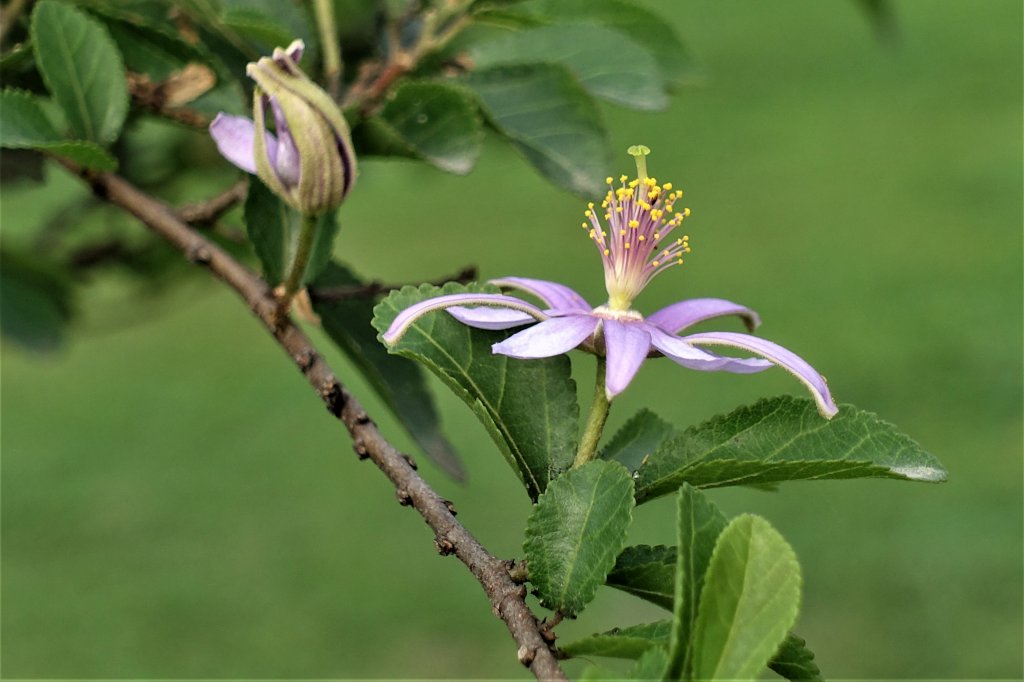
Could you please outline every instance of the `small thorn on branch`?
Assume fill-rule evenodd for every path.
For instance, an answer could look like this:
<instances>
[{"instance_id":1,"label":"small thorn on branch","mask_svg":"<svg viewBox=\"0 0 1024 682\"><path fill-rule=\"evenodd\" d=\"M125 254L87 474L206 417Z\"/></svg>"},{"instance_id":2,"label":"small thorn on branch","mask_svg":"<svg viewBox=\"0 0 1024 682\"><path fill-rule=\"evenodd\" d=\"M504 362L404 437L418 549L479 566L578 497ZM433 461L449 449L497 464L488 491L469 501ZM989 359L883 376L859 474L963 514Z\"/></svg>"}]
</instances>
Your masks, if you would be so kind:
<instances>
[{"instance_id":1,"label":"small thorn on branch","mask_svg":"<svg viewBox=\"0 0 1024 682\"><path fill-rule=\"evenodd\" d=\"M414 503L411 494L407 490L403 489L396 489L396 497L398 501L401 506L410 506Z\"/></svg>"},{"instance_id":2,"label":"small thorn on branch","mask_svg":"<svg viewBox=\"0 0 1024 682\"><path fill-rule=\"evenodd\" d=\"M457 516L458 512L453 502L449 500L445 499L443 501L445 505L448 510L453 516Z\"/></svg>"},{"instance_id":3,"label":"small thorn on branch","mask_svg":"<svg viewBox=\"0 0 1024 682\"><path fill-rule=\"evenodd\" d=\"M536 655L536 650L525 645L519 647L517 654L517 658L522 665L526 667L531 667Z\"/></svg>"},{"instance_id":4,"label":"small thorn on branch","mask_svg":"<svg viewBox=\"0 0 1024 682\"><path fill-rule=\"evenodd\" d=\"M365 442L360 438L356 438L353 443L353 449L360 461L370 458L369 452Z\"/></svg>"},{"instance_id":5,"label":"small thorn on branch","mask_svg":"<svg viewBox=\"0 0 1024 682\"><path fill-rule=\"evenodd\" d=\"M401 456L404 461L414 470L418 470L418 466L412 456L403 453Z\"/></svg>"},{"instance_id":6,"label":"small thorn on branch","mask_svg":"<svg viewBox=\"0 0 1024 682\"><path fill-rule=\"evenodd\" d=\"M439 535L435 537L435 545L439 554L442 556L448 556L456 552L456 548L453 542L446 537Z\"/></svg>"}]
</instances>

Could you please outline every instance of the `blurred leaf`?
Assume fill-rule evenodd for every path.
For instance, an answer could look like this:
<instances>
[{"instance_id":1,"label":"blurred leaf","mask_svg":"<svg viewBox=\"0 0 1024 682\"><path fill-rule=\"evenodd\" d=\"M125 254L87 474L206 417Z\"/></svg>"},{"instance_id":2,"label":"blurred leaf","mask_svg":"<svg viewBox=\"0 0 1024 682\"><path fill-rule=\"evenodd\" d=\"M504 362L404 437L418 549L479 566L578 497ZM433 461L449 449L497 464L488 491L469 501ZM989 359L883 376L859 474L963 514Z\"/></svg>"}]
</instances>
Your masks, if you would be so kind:
<instances>
[{"instance_id":1,"label":"blurred leaf","mask_svg":"<svg viewBox=\"0 0 1024 682\"><path fill-rule=\"evenodd\" d=\"M691 677L694 653L693 634L709 567L717 541L729 523L717 507L700 492L689 485L684 484L680 487L678 500L677 555L675 564L673 626L666 677Z\"/></svg>"},{"instance_id":2,"label":"blurred leaf","mask_svg":"<svg viewBox=\"0 0 1024 682\"><path fill-rule=\"evenodd\" d=\"M244 209L247 233L262 267L264 278L272 285L284 280L291 236L294 231L295 214L257 178L251 177Z\"/></svg>"},{"instance_id":3,"label":"blurred leaf","mask_svg":"<svg viewBox=\"0 0 1024 682\"><path fill-rule=\"evenodd\" d=\"M455 450L443 434L434 402L421 369L415 362L388 353L378 340L371 324L375 302L373 298L356 298L338 301L318 300L313 296L314 309L319 316L325 332L361 372L383 401L429 458L455 479L465 480L465 470ZM333 261L316 281L316 287L358 286L363 283L343 266Z\"/></svg>"},{"instance_id":4,"label":"blurred leaf","mask_svg":"<svg viewBox=\"0 0 1024 682\"><path fill-rule=\"evenodd\" d=\"M68 5L50 0L44 0L37 4L32 15L31 27L36 63L51 93L64 112L74 135L106 146L118 137L128 109L128 95L122 59L106 29L99 22Z\"/></svg>"},{"instance_id":5,"label":"blurred leaf","mask_svg":"<svg viewBox=\"0 0 1024 682\"><path fill-rule=\"evenodd\" d=\"M82 166L99 170L114 170L117 166L117 160L100 147L91 142L64 140L51 123L44 111L39 100L27 92L7 89L0 91L0 147L15 149L30 149L47 152L70 160Z\"/></svg>"},{"instance_id":6,"label":"blurred leaf","mask_svg":"<svg viewBox=\"0 0 1024 682\"><path fill-rule=\"evenodd\" d=\"M799 565L792 549L781 535L764 519L753 515L745 514L732 520L719 537L712 554L701 598L693 635L693 677L697 679L757 679L783 641L796 618L799 606L801 577Z\"/></svg>"},{"instance_id":7,"label":"blurred leaf","mask_svg":"<svg viewBox=\"0 0 1024 682\"><path fill-rule=\"evenodd\" d=\"M651 602L668 610L672 610L675 597L675 575L677 551L676 547L661 545L638 545L625 548L618 557L613 569L606 578L605 584Z\"/></svg>"},{"instance_id":8,"label":"blurred leaf","mask_svg":"<svg viewBox=\"0 0 1024 682\"><path fill-rule=\"evenodd\" d=\"M0 94L0 147L11 148L34 148L39 144L45 144L62 141L64 137L59 134L45 114L36 97L30 93L21 90L3 89Z\"/></svg>"},{"instance_id":9,"label":"blurred leaf","mask_svg":"<svg viewBox=\"0 0 1024 682\"><path fill-rule=\"evenodd\" d=\"M868 18L879 39L886 41L893 41L897 38L898 27L892 3L888 0L855 0Z\"/></svg>"},{"instance_id":10,"label":"blurred leaf","mask_svg":"<svg viewBox=\"0 0 1024 682\"><path fill-rule=\"evenodd\" d=\"M72 314L71 287L64 277L44 264L6 251L0 251L0 330L4 337L22 346L35 350L50 351L58 347L63 340L67 324Z\"/></svg>"},{"instance_id":11,"label":"blurred leaf","mask_svg":"<svg viewBox=\"0 0 1024 682\"><path fill-rule=\"evenodd\" d=\"M419 319L390 351L419 361L438 376L471 407L503 454L522 479L531 498L535 499L558 473L569 467L575 455L579 413L575 383L571 378L569 359L564 355L546 359L523 361L492 353L490 346L516 332L490 332L465 326L444 312L434 312ZM424 285L418 288L409 286L392 293L376 306L373 326L380 332L385 331L399 312L420 301L441 295L478 292L500 293L493 285L461 285L450 283L441 288Z\"/></svg>"},{"instance_id":12,"label":"blurred leaf","mask_svg":"<svg viewBox=\"0 0 1024 682\"><path fill-rule=\"evenodd\" d=\"M594 460L563 474L551 482L534 507L527 522L524 545L530 584L534 587L542 606L572 617L577 616L593 598L611 568L624 542L634 506L632 477L619 463Z\"/></svg>"},{"instance_id":13,"label":"blurred leaf","mask_svg":"<svg viewBox=\"0 0 1024 682\"><path fill-rule=\"evenodd\" d=\"M650 649L667 645L672 627L671 621L665 620L651 623L631 626L623 628L616 628L559 646L559 651L569 657L598 656L631 659L637 659Z\"/></svg>"},{"instance_id":14,"label":"blurred leaf","mask_svg":"<svg viewBox=\"0 0 1024 682\"><path fill-rule=\"evenodd\" d=\"M485 69L493 66L541 62L561 63L569 67L582 85L590 94L630 108L652 110L663 109L668 103L659 68L653 56L643 47L621 33L598 25L580 24L576 25L558 25L511 33L503 37L475 43L470 49L470 57L476 68Z\"/></svg>"},{"instance_id":15,"label":"blurred leaf","mask_svg":"<svg viewBox=\"0 0 1024 682\"><path fill-rule=\"evenodd\" d=\"M787 396L763 399L754 404L714 418L664 442L637 472L637 502L643 502L676 490L684 481L698 487L759 484L790 480L878 477L929 482L944 482L947 473L936 458L923 450L920 445L873 414L845 404L831 421L820 417L812 400Z\"/></svg>"},{"instance_id":16,"label":"blurred leaf","mask_svg":"<svg viewBox=\"0 0 1024 682\"><path fill-rule=\"evenodd\" d=\"M466 174L471 170L480 152L483 134L482 123L475 98L463 88L439 81L403 81L389 96L384 106L378 114L365 120L358 131L371 140L361 146L379 150L383 153L421 159L441 169L458 174Z\"/></svg>"},{"instance_id":17,"label":"blurred leaf","mask_svg":"<svg viewBox=\"0 0 1024 682\"><path fill-rule=\"evenodd\" d=\"M602 182L610 165L607 136L594 102L564 66L553 64L533 64L478 70L467 75L465 81L480 97L490 122L548 179L562 187L582 195L598 195L602 193Z\"/></svg>"},{"instance_id":18,"label":"blurred leaf","mask_svg":"<svg viewBox=\"0 0 1024 682\"><path fill-rule=\"evenodd\" d=\"M790 632L768 665L770 669L787 680L793 681L824 682L821 673L814 659L814 654L806 647L806 641Z\"/></svg>"},{"instance_id":19,"label":"blurred leaf","mask_svg":"<svg viewBox=\"0 0 1024 682\"><path fill-rule=\"evenodd\" d=\"M276 22L270 17L260 11L244 8L232 8L224 11L221 15L222 24L238 35L257 45L259 52L269 54L276 47L287 47L295 37L292 31L286 27Z\"/></svg>"},{"instance_id":20,"label":"blurred leaf","mask_svg":"<svg viewBox=\"0 0 1024 682\"><path fill-rule=\"evenodd\" d=\"M649 649L643 653L634 666L628 673L628 679L647 681L660 679L663 674L668 662L668 655L665 649L660 647L657 647Z\"/></svg>"},{"instance_id":21,"label":"blurred leaf","mask_svg":"<svg viewBox=\"0 0 1024 682\"><path fill-rule=\"evenodd\" d=\"M699 70L676 34L669 19L637 3L627 0L604 0L597 2L590 0L532 0L521 5L516 9L549 22L570 23L592 22L619 31L654 55L663 76L674 85L692 83L698 76Z\"/></svg>"},{"instance_id":22,"label":"blurred leaf","mask_svg":"<svg viewBox=\"0 0 1024 682\"><path fill-rule=\"evenodd\" d=\"M303 61L319 52L319 36L314 27L311 14L306 9L308 3L299 1L283 2L279 0L220 0L225 14L237 16L239 12L257 17L264 22L275 25L283 36L287 36L285 41L267 46L266 55L275 47L286 47L293 39L301 39L305 43L307 54Z\"/></svg>"},{"instance_id":23,"label":"blurred leaf","mask_svg":"<svg viewBox=\"0 0 1024 682\"><path fill-rule=\"evenodd\" d=\"M600 453L602 459L619 461L632 472L640 467L646 457L656 449L658 445L675 432L675 427L645 408L639 411L624 424Z\"/></svg>"}]
</instances>

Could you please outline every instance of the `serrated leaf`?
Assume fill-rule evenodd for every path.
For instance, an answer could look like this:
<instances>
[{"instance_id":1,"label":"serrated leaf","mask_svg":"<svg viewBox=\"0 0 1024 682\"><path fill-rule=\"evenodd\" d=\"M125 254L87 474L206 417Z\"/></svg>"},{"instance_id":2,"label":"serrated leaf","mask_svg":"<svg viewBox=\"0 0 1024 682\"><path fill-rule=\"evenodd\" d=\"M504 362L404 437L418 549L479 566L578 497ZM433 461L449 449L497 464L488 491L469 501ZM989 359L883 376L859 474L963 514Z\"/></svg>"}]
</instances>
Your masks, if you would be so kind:
<instances>
[{"instance_id":1,"label":"serrated leaf","mask_svg":"<svg viewBox=\"0 0 1024 682\"><path fill-rule=\"evenodd\" d=\"M524 546L530 583L534 588L543 606L573 618L591 601L613 565L624 543L634 504L632 479L628 471L618 463L595 460L563 474L550 483L535 505L527 522Z\"/></svg>"},{"instance_id":2,"label":"serrated leaf","mask_svg":"<svg viewBox=\"0 0 1024 682\"><path fill-rule=\"evenodd\" d=\"M602 194L602 182L610 165L607 135L593 100L566 68L560 65L539 63L484 69L467 74L465 83L480 97L489 120L499 133L506 137L540 173L553 182L573 192L589 196Z\"/></svg>"},{"instance_id":3,"label":"serrated leaf","mask_svg":"<svg viewBox=\"0 0 1024 682\"><path fill-rule=\"evenodd\" d=\"M0 147L9 148L34 148L38 145L59 142L63 139L46 116L37 98L29 92L12 89L5 89L0 92Z\"/></svg>"},{"instance_id":4,"label":"serrated leaf","mask_svg":"<svg viewBox=\"0 0 1024 682\"><path fill-rule=\"evenodd\" d=\"M532 0L519 8L535 17L558 22L592 22L621 32L653 54L664 76L672 83L680 85L694 82L699 76L699 70L667 18L635 2L628 0L603 0L599 3L592 0Z\"/></svg>"},{"instance_id":5,"label":"serrated leaf","mask_svg":"<svg viewBox=\"0 0 1024 682\"><path fill-rule=\"evenodd\" d=\"M443 434L433 398L427 387L425 378L419 366L413 361L388 353L376 338L376 333L371 324L375 302L373 298L338 300L319 300L313 295L313 308L320 317L323 329L360 371L384 402L430 459L457 480L465 480L465 471L456 452ZM337 263L330 263L316 282L316 287L358 286L363 283L343 266Z\"/></svg>"},{"instance_id":6,"label":"serrated leaf","mask_svg":"<svg viewBox=\"0 0 1024 682\"><path fill-rule=\"evenodd\" d=\"M768 665L771 670L786 679L792 681L823 682L823 678L815 660L814 654L807 648L805 640L791 632L786 638Z\"/></svg>"},{"instance_id":7,"label":"serrated leaf","mask_svg":"<svg viewBox=\"0 0 1024 682\"><path fill-rule=\"evenodd\" d=\"M664 442L637 472L637 502L643 502L675 490L684 482L701 488L772 483L789 480L842 479L873 477L932 482L944 481L947 473L936 458L923 450L919 444L873 414L848 405L841 406L838 414L831 420L821 419L812 400L783 396L761 400L754 404L714 418Z\"/></svg>"},{"instance_id":8,"label":"serrated leaf","mask_svg":"<svg viewBox=\"0 0 1024 682\"><path fill-rule=\"evenodd\" d=\"M694 664L693 675L695 679L757 679L783 641L796 618L799 606L801 577L796 555L783 537L763 518L747 514L735 518L720 535L712 555L701 596L693 637Z\"/></svg>"},{"instance_id":9,"label":"serrated leaf","mask_svg":"<svg viewBox=\"0 0 1024 682\"><path fill-rule=\"evenodd\" d=\"M666 678L689 676L692 668L693 648L692 635L694 631L702 592L716 543L728 524L727 519L716 506L700 492L685 483L679 490L677 506L677 536L676 561L673 566L674 572L674 589L673 624Z\"/></svg>"},{"instance_id":10,"label":"serrated leaf","mask_svg":"<svg viewBox=\"0 0 1024 682\"><path fill-rule=\"evenodd\" d=\"M518 473L532 499L536 499L552 478L569 467L575 456L579 411L568 358L564 355L545 359L519 360L491 353L491 345L518 331L492 332L466 327L445 312L433 312L418 319L391 352L417 360L437 375L472 408L507 460ZM498 293L498 288L491 285L449 283L442 288L425 285L418 288L408 287L392 293L376 307L373 325L380 332L385 331L399 312L420 301L440 295L475 292Z\"/></svg>"},{"instance_id":11,"label":"serrated leaf","mask_svg":"<svg viewBox=\"0 0 1024 682\"><path fill-rule=\"evenodd\" d=\"M72 291L68 281L58 272L39 262L5 251L0 251L0 330L5 338L27 348L43 351L55 350L63 340L67 324L72 314Z\"/></svg>"},{"instance_id":12,"label":"serrated leaf","mask_svg":"<svg viewBox=\"0 0 1024 682\"><path fill-rule=\"evenodd\" d=\"M249 183L248 193L244 207L244 216L248 236L260 261L265 279L272 285L283 281L285 275L290 242L297 216L272 192L256 178L252 176Z\"/></svg>"},{"instance_id":13,"label":"serrated leaf","mask_svg":"<svg viewBox=\"0 0 1024 682\"><path fill-rule=\"evenodd\" d=\"M568 657L595 656L630 659L637 659L650 649L667 645L672 627L672 622L667 620L613 629L606 632L595 634L559 647L559 652Z\"/></svg>"},{"instance_id":14,"label":"serrated leaf","mask_svg":"<svg viewBox=\"0 0 1024 682\"><path fill-rule=\"evenodd\" d=\"M618 557L614 567L605 580L607 585L646 600L671 611L675 600L675 581L677 550L675 546L656 545L658 546L639 545L625 548Z\"/></svg>"},{"instance_id":15,"label":"serrated leaf","mask_svg":"<svg viewBox=\"0 0 1024 682\"><path fill-rule=\"evenodd\" d=\"M663 441L675 432L675 427L645 408L639 411L622 426L599 454L602 459L619 461L631 471L636 471L648 455L654 452Z\"/></svg>"},{"instance_id":16,"label":"serrated leaf","mask_svg":"<svg viewBox=\"0 0 1024 682\"><path fill-rule=\"evenodd\" d=\"M622 33L605 27L591 24L558 25L514 32L500 38L477 42L470 48L470 57L476 68L487 68L502 65L543 62L566 64L589 94L626 107L644 110L664 109L668 103L659 67L653 56L643 47Z\"/></svg>"},{"instance_id":17,"label":"serrated leaf","mask_svg":"<svg viewBox=\"0 0 1024 682\"><path fill-rule=\"evenodd\" d=\"M128 95L122 59L109 34L99 22L69 5L51 0L41 0L32 13L31 30L36 62L49 90L64 112L74 136L95 142L103 146L109 145L119 136L128 108Z\"/></svg>"},{"instance_id":18,"label":"serrated leaf","mask_svg":"<svg viewBox=\"0 0 1024 682\"><path fill-rule=\"evenodd\" d=\"M397 87L377 116L367 119L363 125L365 132L384 153L407 156L424 160L443 170L458 174L467 174L472 168L480 152L483 135L482 123L474 97L463 88L437 81L405 81Z\"/></svg>"}]
</instances>

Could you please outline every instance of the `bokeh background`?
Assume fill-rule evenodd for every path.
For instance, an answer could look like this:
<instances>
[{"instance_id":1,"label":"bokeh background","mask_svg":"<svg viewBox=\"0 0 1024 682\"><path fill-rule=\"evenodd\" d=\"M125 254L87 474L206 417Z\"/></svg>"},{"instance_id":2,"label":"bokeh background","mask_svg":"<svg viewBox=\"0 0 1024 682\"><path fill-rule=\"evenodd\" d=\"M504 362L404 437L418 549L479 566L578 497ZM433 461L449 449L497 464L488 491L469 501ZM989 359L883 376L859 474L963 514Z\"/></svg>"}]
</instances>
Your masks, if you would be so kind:
<instances>
[{"instance_id":1,"label":"bokeh background","mask_svg":"<svg viewBox=\"0 0 1024 682\"><path fill-rule=\"evenodd\" d=\"M806 579L799 627L829 678L1018 678L1022 677L1022 10L1018 1L893 2L899 34L880 41L854 3L799 0L769 3L701 0L660 4L704 68L704 84L685 90L658 115L606 109L616 147L648 143L653 173L687 190L693 253L687 264L659 278L638 303L646 311L689 296L724 296L755 307L766 320L760 333L801 353L827 374L837 398L877 412L913 436L947 464L950 481L940 486L883 481L789 483L776 493L724 489L710 494L729 514L750 510L768 517L796 547ZM231 292L198 272L166 290L153 290L120 276L96 278L79 301L80 320L62 351L40 356L4 343L2 359L2 674L15 677L523 678L506 631L463 566L434 552L431 533L370 464L356 461L346 435ZM474 174L462 179L402 162L365 162L358 189L344 207L337 253L366 276L418 282L475 262L484 276L518 275L562 280L597 302L603 292L598 260L577 225L583 202L547 186L509 149L490 144ZM438 387L441 410L470 472L468 485L453 484L420 456L423 474L459 507L461 520L498 555L516 557L529 504L515 478L468 410ZM643 405L682 426L799 385L780 370L754 376L702 374L652 362L613 407L612 429ZM76 220L85 190L55 167L45 188L6 187L0 209L6 240L22 238L44 220ZM211 169L202 183L172 183L171 198L200 197L235 177L201 136L155 125L134 133L143 165L146 145L172 144ZM663 617L659 610L605 589L578 621L559 626L562 638ZM673 503L661 500L638 509L633 542L673 542ZM328 357L398 444L414 448L336 352ZM580 357L578 379L588 394L593 369ZM103 209L83 222L124 220Z\"/></svg>"}]
</instances>

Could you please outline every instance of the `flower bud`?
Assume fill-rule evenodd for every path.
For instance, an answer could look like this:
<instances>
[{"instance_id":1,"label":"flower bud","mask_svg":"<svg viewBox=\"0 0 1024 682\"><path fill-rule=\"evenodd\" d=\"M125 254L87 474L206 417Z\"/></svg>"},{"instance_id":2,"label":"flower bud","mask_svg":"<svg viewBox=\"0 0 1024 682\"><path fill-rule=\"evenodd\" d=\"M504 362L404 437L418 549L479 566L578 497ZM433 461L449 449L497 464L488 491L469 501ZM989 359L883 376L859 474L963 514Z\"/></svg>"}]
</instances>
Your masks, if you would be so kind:
<instances>
[{"instance_id":1,"label":"flower bud","mask_svg":"<svg viewBox=\"0 0 1024 682\"><path fill-rule=\"evenodd\" d=\"M220 113L209 128L222 154L238 167L255 174L275 193L304 215L317 215L339 206L354 183L356 172L356 162L347 123L334 101L296 66L303 52L303 42L297 40L286 49L276 48L272 57L264 57L248 65L247 74L256 81L253 103L253 121ZM274 117L275 133L268 132L266 122L268 113Z\"/></svg>"}]
</instances>

